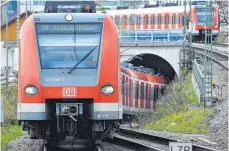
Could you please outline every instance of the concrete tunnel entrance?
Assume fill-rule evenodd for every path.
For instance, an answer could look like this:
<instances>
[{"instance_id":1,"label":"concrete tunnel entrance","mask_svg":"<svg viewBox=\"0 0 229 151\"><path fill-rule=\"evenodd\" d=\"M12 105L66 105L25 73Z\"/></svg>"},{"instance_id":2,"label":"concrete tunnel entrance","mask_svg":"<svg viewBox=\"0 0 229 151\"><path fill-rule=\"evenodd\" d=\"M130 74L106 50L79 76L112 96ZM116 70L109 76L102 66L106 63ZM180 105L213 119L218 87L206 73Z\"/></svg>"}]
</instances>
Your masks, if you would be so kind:
<instances>
[{"instance_id":1,"label":"concrete tunnel entrance","mask_svg":"<svg viewBox=\"0 0 229 151\"><path fill-rule=\"evenodd\" d=\"M171 81L175 79L176 73L173 67L164 59L159 56L152 54L141 54L134 56L127 60L129 61L126 61L134 65L135 66L144 66L146 68L151 68L155 70L155 74L157 74L159 73L163 75Z\"/></svg>"}]
</instances>

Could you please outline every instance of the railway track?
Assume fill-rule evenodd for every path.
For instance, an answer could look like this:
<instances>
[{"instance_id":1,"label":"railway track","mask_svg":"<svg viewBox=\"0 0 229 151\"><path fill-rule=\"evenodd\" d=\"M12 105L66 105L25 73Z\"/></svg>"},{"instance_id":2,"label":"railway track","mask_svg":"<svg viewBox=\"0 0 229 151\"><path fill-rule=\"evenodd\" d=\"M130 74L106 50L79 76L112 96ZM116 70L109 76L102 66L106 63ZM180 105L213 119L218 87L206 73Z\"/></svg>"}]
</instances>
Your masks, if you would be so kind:
<instances>
[{"instance_id":1,"label":"railway track","mask_svg":"<svg viewBox=\"0 0 229 151\"><path fill-rule=\"evenodd\" d=\"M160 136L155 136L157 135L150 134L143 132L142 132L128 128L121 128L119 132L114 134L114 139L117 140L121 141L123 143L129 143L136 146L137 147L141 146L143 151L144 150L151 151L149 150L158 151L169 151L169 143L172 142L179 142L176 140ZM192 150L195 151L217 151L217 150L203 146L195 144L192 143Z\"/></svg>"},{"instance_id":2,"label":"railway track","mask_svg":"<svg viewBox=\"0 0 229 151\"><path fill-rule=\"evenodd\" d=\"M228 50L226 53L224 50L220 51L217 49L212 49L212 55L207 55L208 58L210 58L216 63L221 66L225 69L227 70L229 69L228 66L228 59L229 55L228 54ZM202 56L206 55L204 53L205 50L203 46L199 46L195 45L191 47L195 49L195 53Z\"/></svg>"}]
</instances>

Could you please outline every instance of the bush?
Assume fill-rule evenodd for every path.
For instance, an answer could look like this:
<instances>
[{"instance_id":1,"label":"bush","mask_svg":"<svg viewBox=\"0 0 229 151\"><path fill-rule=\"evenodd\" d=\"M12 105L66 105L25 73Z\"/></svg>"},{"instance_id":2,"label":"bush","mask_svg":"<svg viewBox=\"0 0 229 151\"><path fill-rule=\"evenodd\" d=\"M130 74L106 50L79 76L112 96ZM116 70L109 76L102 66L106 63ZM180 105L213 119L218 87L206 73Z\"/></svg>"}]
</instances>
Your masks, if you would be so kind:
<instances>
[{"instance_id":1,"label":"bush","mask_svg":"<svg viewBox=\"0 0 229 151\"><path fill-rule=\"evenodd\" d=\"M192 84L191 76L189 74L185 79L172 84L171 85L169 88L167 88L165 95L159 98L158 103L156 106L156 109L152 109L152 112L148 113L139 114L137 120L140 124L140 125L144 127L147 123L158 120L165 116L176 113L180 112L184 112L188 111L188 105L191 104L198 104L198 99L196 95L193 87Z\"/></svg>"},{"instance_id":2,"label":"bush","mask_svg":"<svg viewBox=\"0 0 229 151\"><path fill-rule=\"evenodd\" d=\"M1 128L1 146L2 144L1 150L5 150L7 146L10 141L15 139L23 134L21 126L16 125L17 123L17 95L18 87L16 86L11 86L5 87L7 86L1 86L1 96L3 100L4 104L4 122Z\"/></svg>"},{"instance_id":3,"label":"bush","mask_svg":"<svg viewBox=\"0 0 229 151\"><path fill-rule=\"evenodd\" d=\"M19 126L17 125L13 125L8 124L4 125L1 128L1 149L2 151L6 149L9 142L12 140L16 139L18 137L23 135L22 130L23 129Z\"/></svg>"},{"instance_id":4,"label":"bush","mask_svg":"<svg viewBox=\"0 0 229 151\"><path fill-rule=\"evenodd\" d=\"M11 86L5 87L7 86L2 86L1 89L1 95L4 102L4 117L5 123L7 123L16 124L17 114L17 95L18 87L16 86Z\"/></svg>"},{"instance_id":5,"label":"bush","mask_svg":"<svg viewBox=\"0 0 229 151\"><path fill-rule=\"evenodd\" d=\"M211 110L203 109L200 109L196 110L191 110L191 111L175 113L168 115L165 116L159 120L155 122L150 123L145 126L146 129L151 129L161 131L173 132L177 133L194 134L208 134L211 132L208 128L206 124L206 123L208 119L212 114L214 112Z\"/></svg>"}]
</instances>

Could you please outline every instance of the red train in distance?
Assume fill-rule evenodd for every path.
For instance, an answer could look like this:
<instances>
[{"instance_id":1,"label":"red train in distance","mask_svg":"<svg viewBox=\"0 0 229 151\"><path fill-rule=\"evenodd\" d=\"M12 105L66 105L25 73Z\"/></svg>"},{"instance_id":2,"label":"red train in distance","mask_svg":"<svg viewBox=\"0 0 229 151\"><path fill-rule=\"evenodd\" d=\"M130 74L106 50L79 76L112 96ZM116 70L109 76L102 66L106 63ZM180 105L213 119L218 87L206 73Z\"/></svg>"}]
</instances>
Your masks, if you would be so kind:
<instances>
[{"instance_id":1,"label":"red train in distance","mask_svg":"<svg viewBox=\"0 0 229 151\"><path fill-rule=\"evenodd\" d=\"M169 7L146 8L135 9L113 10L108 11L107 13L112 19L115 23L119 30L135 30L138 34L142 34L141 31L145 31L144 34L149 34L151 30L157 31L155 32L160 34L160 31L168 30L172 31L178 34L183 28L183 20L184 6L171 6ZM193 22L194 28L192 32L193 40L196 41L203 41L205 32L206 13L206 9L205 5L192 5L191 9L192 13L190 22ZM212 8L212 22L210 26L210 29L212 33L214 39L219 33L220 29L220 25L219 10L218 5L214 4ZM188 12L186 16L189 16Z\"/></svg>"},{"instance_id":2,"label":"red train in distance","mask_svg":"<svg viewBox=\"0 0 229 151\"><path fill-rule=\"evenodd\" d=\"M169 81L164 76L160 75L156 75L154 74L154 70L149 68L130 68L126 66L121 66L121 70L122 92L123 114L137 115L140 112L148 112L153 109L155 108L156 103L159 96L164 94L164 91Z\"/></svg>"}]
</instances>

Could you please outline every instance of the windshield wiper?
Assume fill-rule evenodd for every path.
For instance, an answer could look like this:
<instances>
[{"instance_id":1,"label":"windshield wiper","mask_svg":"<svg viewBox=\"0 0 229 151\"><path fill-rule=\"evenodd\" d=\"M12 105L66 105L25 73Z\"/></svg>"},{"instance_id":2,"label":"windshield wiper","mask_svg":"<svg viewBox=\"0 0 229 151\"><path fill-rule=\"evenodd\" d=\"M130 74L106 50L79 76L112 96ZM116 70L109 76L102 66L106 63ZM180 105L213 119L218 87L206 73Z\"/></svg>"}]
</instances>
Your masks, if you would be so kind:
<instances>
[{"instance_id":1,"label":"windshield wiper","mask_svg":"<svg viewBox=\"0 0 229 151\"><path fill-rule=\"evenodd\" d=\"M76 67L90 55L93 51L94 49L95 51L95 47L96 49L98 45L96 46L86 55L78 62L68 71L68 74L70 74L75 68Z\"/></svg>"}]
</instances>

